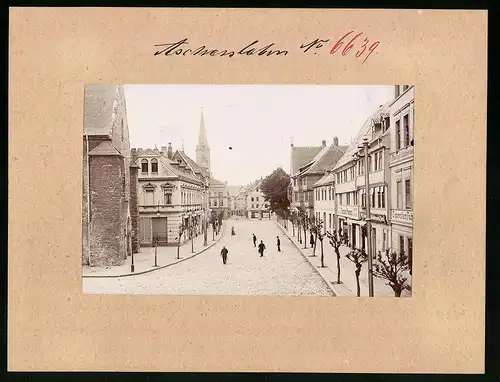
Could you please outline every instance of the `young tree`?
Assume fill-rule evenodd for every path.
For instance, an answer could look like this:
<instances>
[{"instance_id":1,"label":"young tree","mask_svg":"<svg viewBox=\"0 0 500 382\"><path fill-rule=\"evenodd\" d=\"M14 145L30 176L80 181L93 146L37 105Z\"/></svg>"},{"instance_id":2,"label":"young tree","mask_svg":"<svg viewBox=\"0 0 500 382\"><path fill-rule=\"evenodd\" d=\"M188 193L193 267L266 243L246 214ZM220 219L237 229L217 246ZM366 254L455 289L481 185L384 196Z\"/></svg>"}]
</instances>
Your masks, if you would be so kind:
<instances>
[{"instance_id":1,"label":"young tree","mask_svg":"<svg viewBox=\"0 0 500 382\"><path fill-rule=\"evenodd\" d=\"M348 259L355 264L356 268L355 272L357 284L357 296L360 297L360 285L359 278L363 263L367 261L368 257L364 249L358 250L360 249L354 249L346 255L347 260Z\"/></svg>"},{"instance_id":2,"label":"young tree","mask_svg":"<svg viewBox=\"0 0 500 382\"><path fill-rule=\"evenodd\" d=\"M387 283L393 290L395 297L401 297L401 293L408 286L406 277L404 277L404 272L409 270L408 257L403 251L398 254L394 251L391 252L389 248L385 252L385 260L382 256L380 250L376 259L378 264L374 264L373 275L376 277L384 279L389 282Z\"/></svg>"},{"instance_id":3,"label":"young tree","mask_svg":"<svg viewBox=\"0 0 500 382\"><path fill-rule=\"evenodd\" d=\"M327 230L326 236L327 236L332 247L333 247L337 257L337 271L338 269L337 278L337 283L340 284L341 282L340 256L340 249L341 245L348 245L348 238L347 233L343 232L339 227L339 231L335 230L331 232Z\"/></svg>"},{"instance_id":4,"label":"young tree","mask_svg":"<svg viewBox=\"0 0 500 382\"><path fill-rule=\"evenodd\" d=\"M323 228L323 221L314 217L310 218L310 230L311 232L314 236L314 243L313 252L312 256L316 256L315 252L316 254L317 242L320 235L321 237L321 232Z\"/></svg>"},{"instance_id":5,"label":"young tree","mask_svg":"<svg viewBox=\"0 0 500 382\"><path fill-rule=\"evenodd\" d=\"M305 245L304 249L307 249L307 231L309 223L309 219L305 210L301 208L299 208L299 213L298 211L299 217L299 226L301 226L303 230L304 245ZM301 238L299 238L300 243L302 243Z\"/></svg>"},{"instance_id":6,"label":"young tree","mask_svg":"<svg viewBox=\"0 0 500 382\"><path fill-rule=\"evenodd\" d=\"M291 202L288 199L288 188L290 184L290 176L280 167L273 171L272 173L262 180L260 187L264 195L265 201L269 201L269 211L271 212L288 211Z\"/></svg>"},{"instance_id":7,"label":"young tree","mask_svg":"<svg viewBox=\"0 0 500 382\"><path fill-rule=\"evenodd\" d=\"M177 254L177 259L180 259L180 244L182 235L183 235L186 228L183 223L181 223L178 228L178 237Z\"/></svg>"},{"instance_id":8,"label":"young tree","mask_svg":"<svg viewBox=\"0 0 500 382\"><path fill-rule=\"evenodd\" d=\"M292 227L293 237L295 237L295 229L296 219L296 215L295 211L291 211L293 212L289 213L289 219L292 225Z\"/></svg>"}]
</instances>

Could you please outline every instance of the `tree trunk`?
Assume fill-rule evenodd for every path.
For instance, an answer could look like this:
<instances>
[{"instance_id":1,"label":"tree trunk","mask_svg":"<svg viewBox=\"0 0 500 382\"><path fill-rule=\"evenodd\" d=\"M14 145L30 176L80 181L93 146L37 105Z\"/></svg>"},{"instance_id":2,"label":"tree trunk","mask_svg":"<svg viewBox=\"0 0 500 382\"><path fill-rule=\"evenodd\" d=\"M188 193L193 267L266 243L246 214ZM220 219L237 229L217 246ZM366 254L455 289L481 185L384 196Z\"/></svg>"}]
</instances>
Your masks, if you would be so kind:
<instances>
[{"instance_id":1,"label":"tree trunk","mask_svg":"<svg viewBox=\"0 0 500 382\"><path fill-rule=\"evenodd\" d=\"M394 288L393 286L393 292L394 290L395 297L401 297L401 292L402 292L401 288Z\"/></svg>"},{"instance_id":2,"label":"tree trunk","mask_svg":"<svg viewBox=\"0 0 500 382\"><path fill-rule=\"evenodd\" d=\"M293 233L293 237L295 237L295 227L293 221L292 222L292 227Z\"/></svg>"},{"instance_id":3,"label":"tree trunk","mask_svg":"<svg viewBox=\"0 0 500 382\"><path fill-rule=\"evenodd\" d=\"M318 235L316 232L315 236L315 240L313 249L313 253L312 256L316 256L315 254L317 246Z\"/></svg>"},{"instance_id":4,"label":"tree trunk","mask_svg":"<svg viewBox=\"0 0 500 382\"><path fill-rule=\"evenodd\" d=\"M304 229L304 249L307 249L307 231L305 226L303 227Z\"/></svg>"},{"instance_id":5,"label":"tree trunk","mask_svg":"<svg viewBox=\"0 0 500 382\"><path fill-rule=\"evenodd\" d=\"M357 297L360 297L360 288L359 275L357 271L356 273L357 289Z\"/></svg>"},{"instance_id":6,"label":"tree trunk","mask_svg":"<svg viewBox=\"0 0 500 382\"><path fill-rule=\"evenodd\" d=\"M321 249L321 266L324 268L325 267L324 262L324 257L323 244L323 240L320 241Z\"/></svg>"},{"instance_id":7,"label":"tree trunk","mask_svg":"<svg viewBox=\"0 0 500 382\"><path fill-rule=\"evenodd\" d=\"M180 245L181 237L181 233L179 233L178 243L177 250L177 259L180 259Z\"/></svg>"},{"instance_id":8,"label":"tree trunk","mask_svg":"<svg viewBox=\"0 0 500 382\"><path fill-rule=\"evenodd\" d=\"M335 248L335 250L337 257L337 268L338 272L337 277L337 283L340 284L341 282L341 277L340 260L340 253L338 248Z\"/></svg>"},{"instance_id":9,"label":"tree trunk","mask_svg":"<svg viewBox=\"0 0 500 382\"><path fill-rule=\"evenodd\" d=\"M191 234L191 239L192 249L192 253L194 253L194 236L195 235Z\"/></svg>"}]
</instances>

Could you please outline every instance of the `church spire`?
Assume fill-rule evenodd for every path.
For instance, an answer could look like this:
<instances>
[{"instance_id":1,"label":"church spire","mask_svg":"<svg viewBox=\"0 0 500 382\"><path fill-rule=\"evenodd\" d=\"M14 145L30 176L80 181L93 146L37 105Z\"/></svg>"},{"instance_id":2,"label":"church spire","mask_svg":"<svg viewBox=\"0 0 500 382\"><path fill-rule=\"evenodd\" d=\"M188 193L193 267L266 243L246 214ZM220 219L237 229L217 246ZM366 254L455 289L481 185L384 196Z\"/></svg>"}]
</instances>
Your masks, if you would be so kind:
<instances>
[{"instance_id":1,"label":"church spire","mask_svg":"<svg viewBox=\"0 0 500 382\"><path fill-rule=\"evenodd\" d=\"M203 106L201 109L201 115L200 126L199 135L198 146L203 147L208 147L206 132L205 128L204 123Z\"/></svg>"},{"instance_id":2,"label":"church spire","mask_svg":"<svg viewBox=\"0 0 500 382\"><path fill-rule=\"evenodd\" d=\"M196 148L196 162L200 167L204 168L210 172L210 150L207 139L205 127L204 123L203 108L201 108L201 117L200 124L199 137L198 144Z\"/></svg>"}]
</instances>

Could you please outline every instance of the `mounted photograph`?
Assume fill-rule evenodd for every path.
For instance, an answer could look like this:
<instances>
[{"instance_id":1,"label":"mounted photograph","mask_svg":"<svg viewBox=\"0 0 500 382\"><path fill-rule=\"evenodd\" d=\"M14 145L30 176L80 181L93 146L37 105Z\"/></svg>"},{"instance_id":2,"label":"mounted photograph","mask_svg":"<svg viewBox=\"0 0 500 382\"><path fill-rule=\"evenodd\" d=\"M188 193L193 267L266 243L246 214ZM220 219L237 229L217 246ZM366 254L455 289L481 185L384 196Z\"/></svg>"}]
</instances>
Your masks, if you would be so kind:
<instances>
[{"instance_id":1,"label":"mounted photograph","mask_svg":"<svg viewBox=\"0 0 500 382\"><path fill-rule=\"evenodd\" d=\"M411 297L413 288L414 110L414 85L194 85L88 84L83 87L82 287L85 294L273 296L375 297Z\"/></svg>"}]
</instances>

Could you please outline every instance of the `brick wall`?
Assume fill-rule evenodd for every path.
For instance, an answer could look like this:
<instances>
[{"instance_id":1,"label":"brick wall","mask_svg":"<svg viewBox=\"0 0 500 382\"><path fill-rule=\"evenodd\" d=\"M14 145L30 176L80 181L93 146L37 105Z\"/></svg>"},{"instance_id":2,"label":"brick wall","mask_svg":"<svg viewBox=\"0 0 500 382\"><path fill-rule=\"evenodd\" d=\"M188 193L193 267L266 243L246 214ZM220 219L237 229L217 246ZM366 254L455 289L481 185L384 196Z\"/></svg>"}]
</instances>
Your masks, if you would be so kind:
<instances>
[{"instance_id":1,"label":"brick wall","mask_svg":"<svg viewBox=\"0 0 500 382\"><path fill-rule=\"evenodd\" d=\"M124 230L126 223L126 216L124 216L124 209L123 186L124 166L123 159L117 156L90 156L90 183L91 195L90 199L91 211L90 234L90 242L91 260L92 266L97 266L118 265L122 264L126 256L126 236Z\"/></svg>"}]
</instances>

